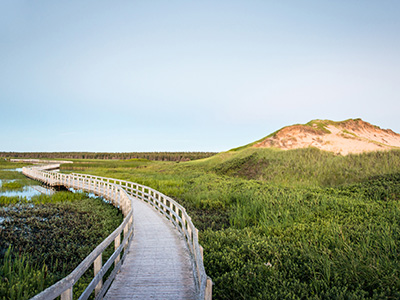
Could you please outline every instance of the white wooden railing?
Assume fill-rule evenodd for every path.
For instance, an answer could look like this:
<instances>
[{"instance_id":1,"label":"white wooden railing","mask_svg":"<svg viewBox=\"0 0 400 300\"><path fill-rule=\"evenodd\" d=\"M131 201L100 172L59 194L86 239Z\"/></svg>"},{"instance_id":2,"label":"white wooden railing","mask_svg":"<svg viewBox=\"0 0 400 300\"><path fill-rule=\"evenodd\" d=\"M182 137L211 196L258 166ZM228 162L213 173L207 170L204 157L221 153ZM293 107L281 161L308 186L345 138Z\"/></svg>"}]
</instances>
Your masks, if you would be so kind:
<instances>
[{"instance_id":1,"label":"white wooden railing","mask_svg":"<svg viewBox=\"0 0 400 300\"><path fill-rule=\"evenodd\" d=\"M114 184L108 183L98 183L91 186L84 186L78 176L57 173L47 171L60 166L56 164L37 167L24 167L22 170L23 174L29 177L43 182L52 186L63 185L68 188L80 189L88 191L96 190L96 194L100 195L122 211L124 218L122 224L89 254L69 275L37 295L31 299L38 300L51 300L61 295L61 300L73 300L73 286L92 265L94 269L94 277L83 293L79 297L80 300L88 299L94 290L95 292L95 299L102 299L112 282L120 268L127 254L127 250L133 238L133 210L131 198L124 189ZM113 241L114 243L114 252L104 265L102 265L102 254ZM103 277L114 263L114 268L103 285ZM121 244L121 235L123 232L123 240ZM124 252L121 258L121 253L124 249Z\"/></svg>"},{"instance_id":2,"label":"white wooden railing","mask_svg":"<svg viewBox=\"0 0 400 300\"><path fill-rule=\"evenodd\" d=\"M116 237L119 229L119 235L124 227L124 238L125 236L125 228L127 228L127 240L120 245L115 244L115 248L121 249L131 242L133 210L129 197L135 197L149 203L152 207L171 221L175 226L184 236L193 260L195 282L198 298L207 300L212 299L212 281L206 274L203 261L203 248L199 245L198 238L198 231L193 224L184 207L171 198L149 187L128 181L85 174L67 174L45 171L48 169L54 169L55 165L48 165L43 167L37 167L23 168L23 173L27 176L43 182L51 186L62 185L69 188L80 189L102 196L113 204L121 209L125 217L124 221L119 228L105 240L68 276L32 299L34 300L43 299L53 299L61 294L61 299L72 299L72 288L73 284L84 273L83 269L87 270L94 261L104 250L113 240L114 233ZM87 299L95 285L101 285L101 279L112 263L111 259L117 259L114 255L117 251L117 249L107 262L101 269L94 263L95 273L101 275L96 275L92 282L85 291L91 288L90 292L85 293L78 299ZM96 298L102 298L115 276L115 273L111 280L111 274L105 285L96 290ZM45 295L49 297L40 297L40 295L51 289L55 291L50 294ZM118 263L118 271L124 258L124 256ZM53 288L57 285L62 286L62 288ZM64 281L69 284L59 283ZM113 273L117 268L115 266ZM128 217L130 221L126 221Z\"/></svg>"}]
</instances>

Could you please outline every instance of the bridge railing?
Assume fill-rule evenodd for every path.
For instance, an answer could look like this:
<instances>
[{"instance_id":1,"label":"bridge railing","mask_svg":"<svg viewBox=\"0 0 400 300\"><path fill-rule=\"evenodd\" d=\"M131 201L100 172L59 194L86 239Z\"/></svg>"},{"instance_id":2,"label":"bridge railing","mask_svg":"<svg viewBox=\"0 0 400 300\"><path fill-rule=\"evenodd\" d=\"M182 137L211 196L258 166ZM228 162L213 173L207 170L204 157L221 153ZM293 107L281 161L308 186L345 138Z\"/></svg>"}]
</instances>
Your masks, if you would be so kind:
<instances>
[{"instance_id":1,"label":"bridge railing","mask_svg":"<svg viewBox=\"0 0 400 300\"><path fill-rule=\"evenodd\" d=\"M55 165L26 168L21 171L27 176L53 186L62 185L95 193L102 196L108 201L120 209L124 215L124 219L120 226L95 248L69 275L35 296L31 299L38 300L50 300L61 296L61 300L73 300L73 286L91 266L94 270L94 277L79 298L81 300L88 299L94 290L95 292L95 299L102 299L115 277L127 255L127 250L133 238L133 210L131 198L126 191L117 185L100 181L91 181L90 184L85 184L79 176L45 171L48 169L52 169ZM102 266L102 253L110 246L113 241L115 252L108 259L106 263ZM114 268L111 273L103 284L103 278L114 263ZM123 232L123 239L121 243L121 236ZM121 256L122 250L124 255Z\"/></svg>"},{"instance_id":2,"label":"bridge railing","mask_svg":"<svg viewBox=\"0 0 400 300\"><path fill-rule=\"evenodd\" d=\"M203 255L203 247L199 244L198 231L184 208L173 199L149 187L140 184L122 180L85 174L74 174L72 176L79 177L82 182L87 184L94 181L101 181L105 184L115 184L124 189L130 195L148 203L156 210L169 219L184 236L190 252L193 258L194 266L194 275L196 279L196 287L199 293L199 299L212 299L212 280L207 275L204 268ZM63 175L59 173L58 175Z\"/></svg>"},{"instance_id":3,"label":"bridge railing","mask_svg":"<svg viewBox=\"0 0 400 300\"><path fill-rule=\"evenodd\" d=\"M128 195L142 200L150 204L156 210L169 219L184 236L190 253L193 259L196 288L199 296L198 299L205 300L212 299L212 281L207 275L204 268L203 253L203 249L199 242L198 231L184 208L173 199L149 187L132 182L116 179L85 174L67 174L52 172L48 172L44 170L45 167L28 168L34 177L48 185L62 185L76 189L81 189L104 197L115 205L118 204L122 211L126 212L133 209L120 202L118 191L122 190Z\"/></svg>"}]
</instances>

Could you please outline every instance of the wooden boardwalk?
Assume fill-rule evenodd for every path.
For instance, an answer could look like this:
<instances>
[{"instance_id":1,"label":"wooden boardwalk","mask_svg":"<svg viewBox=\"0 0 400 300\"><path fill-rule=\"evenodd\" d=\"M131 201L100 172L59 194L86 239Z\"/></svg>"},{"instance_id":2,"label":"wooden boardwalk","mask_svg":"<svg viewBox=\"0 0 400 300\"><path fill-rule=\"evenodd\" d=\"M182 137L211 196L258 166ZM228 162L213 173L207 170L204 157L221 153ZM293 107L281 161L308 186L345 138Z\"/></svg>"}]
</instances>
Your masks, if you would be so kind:
<instances>
[{"instance_id":1,"label":"wooden boardwalk","mask_svg":"<svg viewBox=\"0 0 400 300\"><path fill-rule=\"evenodd\" d=\"M195 289L192 264L186 244L182 236L166 218L142 201L137 199L133 199L134 215L134 237L125 261L121 269L106 295L105 299L124 299L195 299Z\"/></svg>"},{"instance_id":2,"label":"wooden boardwalk","mask_svg":"<svg viewBox=\"0 0 400 300\"><path fill-rule=\"evenodd\" d=\"M74 285L91 265L94 269L93 279L78 299L87 300L94 291L97 299L119 300L138 299L187 299L212 300L212 282L205 272L203 262L203 249L198 242L198 231L193 224L185 209L171 198L153 189L136 183L115 179L84 174L66 174L46 171L56 168L56 164L36 167L23 168L23 173L27 176L43 182L51 186L58 186L62 185L68 188L81 189L103 197L123 212L124 220L120 226L90 253L72 273L31 299L40 300L49 300L61 296L61 300L72 300ZM103 266L102 259L102 254L113 241L116 250ZM108 276L106 273L114 263L115 269ZM127 251L120 252L128 247Z\"/></svg>"}]
</instances>

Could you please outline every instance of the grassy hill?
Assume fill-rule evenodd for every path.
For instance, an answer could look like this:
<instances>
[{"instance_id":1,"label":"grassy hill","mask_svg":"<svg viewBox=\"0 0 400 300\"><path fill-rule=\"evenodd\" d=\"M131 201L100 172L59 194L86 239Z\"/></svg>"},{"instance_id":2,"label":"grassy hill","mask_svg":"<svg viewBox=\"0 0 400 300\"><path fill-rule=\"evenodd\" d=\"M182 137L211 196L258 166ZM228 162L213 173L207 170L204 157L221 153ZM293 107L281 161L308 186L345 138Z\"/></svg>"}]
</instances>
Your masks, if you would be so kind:
<instances>
[{"instance_id":1,"label":"grassy hill","mask_svg":"<svg viewBox=\"0 0 400 300\"><path fill-rule=\"evenodd\" d=\"M273 149L251 148L247 148L240 151L229 152L222 155L226 158L214 165L213 170L218 174L239 177L249 179L255 179L281 185L299 186L336 186L361 181L371 176L391 173L400 170L399 150L387 152L373 152L343 156L320 150L313 148L284 151Z\"/></svg>"},{"instance_id":2,"label":"grassy hill","mask_svg":"<svg viewBox=\"0 0 400 300\"><path fill-rule=\"evenodd\" d=\"M81 172L130 180L145 184L173 197L184 205L200 230L200 241L203 246L206 270L215 282L213 297L219 299L399 299L400 293L400 151L375 152L353 155L341 156L311 148L285 151L270 149L244 148L240 150L226 152L201 160L180 163L143 161L81 161L64 167L77 169Z\"/></svg>"}]
</instances>

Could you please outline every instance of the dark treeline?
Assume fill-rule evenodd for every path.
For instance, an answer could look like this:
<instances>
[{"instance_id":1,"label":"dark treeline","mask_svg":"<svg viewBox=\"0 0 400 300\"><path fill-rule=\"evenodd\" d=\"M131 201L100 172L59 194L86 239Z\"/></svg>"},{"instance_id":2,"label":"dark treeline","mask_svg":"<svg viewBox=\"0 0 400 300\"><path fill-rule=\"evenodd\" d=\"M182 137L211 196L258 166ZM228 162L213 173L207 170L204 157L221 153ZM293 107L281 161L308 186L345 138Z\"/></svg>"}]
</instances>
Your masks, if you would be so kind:
<instances>
[{"instance_id":1,"label":"dark treeline","mask_svg":"<svg viewBox=\"0 0 400 300\"><path fill-rule=\"evenodd\" d=\"M144 159L158 161L187 161L205 158L215 155L215 152L140 152L118 153L114 153L82 152L0 152L0 157L15 158L23 158L42 159L46 158L51 159L110 159L117 160L140 159Z\"/></svg>"}]
</instances>

